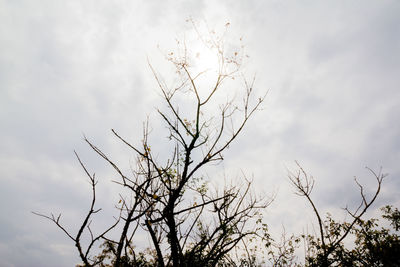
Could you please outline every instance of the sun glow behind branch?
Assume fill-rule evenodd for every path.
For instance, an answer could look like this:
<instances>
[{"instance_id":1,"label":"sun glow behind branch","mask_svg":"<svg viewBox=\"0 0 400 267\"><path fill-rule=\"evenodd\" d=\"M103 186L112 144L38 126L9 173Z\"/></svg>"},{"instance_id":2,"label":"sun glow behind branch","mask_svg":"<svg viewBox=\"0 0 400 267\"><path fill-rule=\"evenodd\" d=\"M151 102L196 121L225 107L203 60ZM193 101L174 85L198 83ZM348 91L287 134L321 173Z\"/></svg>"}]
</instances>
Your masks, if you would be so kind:
<instances>
[{"instance_id":1,"label":"sun glow behind branch","mask_svg":"<svg viewBox=\"0 0 400 267\"><path fill-rule=\"evenodd\" d=\"M194 71L199 73L202 72L209 72L213 74L218 74L218 73L220 66L220 60L215 48L210 48L200 43L201 44L198 44L194 47L193 52L192 67Z\"/></svg>"},{"instance_id":2,"label":"sun glow behind branch","mask_svg":"<svg viewBox=\"0 0 400 267\"><path fill-rule=\"evenodd\" d=\"M205 23L197 24L191 20L189 20L192 24L193 28L190 34L190 49L186 50L186 43L185 46L185 51L187 58L188 67L196 79L195 81L199 88L213 88L218 83L225 83L228 77L233 80L239 76L242 76L243 59L247 57L244 53L244 47L242 41L242 37L232 37L229 30L230 22L226 23L222 28L216 29L212 29ZM206 94L209 92L203 92L199 90L200 94L204 93Z\"/></svg>"},{"instance_id":3,"label":"sun glow behind branch","mask_svg":"<svg viewBox=\"0 0 400 267\"><path fill-rule=\"evenodd\" d=\"M231 33L229 27L230 23L227 23L221 27L212 29L205 23L196 24L192 22L188 30L181 36L175 38L175 47L166 51L161 51L169 63L172 63L170 70L172 75L159 75L159 80L170 94L174 94L174 90L182 89L185 93L197 93L202 103L206 100L212 91L213 98L207 107L219 112L221 107L220 103L230 102L234 107L233 102L241 102L243 98L237 95L237 88L246 83L243 68L243 62L247 57L244 52L244 48L242 37ZM181 98L179 106L180 110L184 110L189 115L190 109L196 103L188 102L187 94L180 97L176 96L175 99ZM167 79L174 76L179 78Z\"/></svg>"}]
</instances>

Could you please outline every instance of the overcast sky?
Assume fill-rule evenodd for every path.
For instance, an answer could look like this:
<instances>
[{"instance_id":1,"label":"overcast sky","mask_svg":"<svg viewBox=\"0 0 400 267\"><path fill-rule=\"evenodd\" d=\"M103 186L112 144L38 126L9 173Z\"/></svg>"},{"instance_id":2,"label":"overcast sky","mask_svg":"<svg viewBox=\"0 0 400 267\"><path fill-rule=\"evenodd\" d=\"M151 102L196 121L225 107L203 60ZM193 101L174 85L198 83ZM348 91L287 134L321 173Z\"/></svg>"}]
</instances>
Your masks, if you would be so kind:
<instances>
[{"instance_id":1,"label":"overcast sky","mask_svg":"<svg viewBox=\"0 0 400 267\"><path fill-rule=\"evenodd\" d=\"M169 48L177 37L190 30L185 20L190 17L199 22L206 21L210 27L220 27L230 22L230 33L243 38L249 58L246 64L246 73L256 72L256 89L261 93L270 90L263 111L259 112L225 155L226 162L218 167L233 175L243 171L254 179L257 190L266 194L277 193L276 200L266 213L266 221L277 234L284 224L287 232L296 231L315 222L304 200L294 195L287 179L287 168L293 168L296 159L317 179L313 198L322 212L335 211L358 200L359 194L353 180L354 175L372 192L376 183L365 165L377 171L382 167L389 174L374 209L386 204L400 205L399 191L400 187L400 1L238 1L114 1L0 0L0 266L72 266L79 262L73 243L51 223L31 214L31 211L63 213L62 220L69 230L74 231L89 205L90 187L73 154L74 149L78 151L92 172L97 172L100 191L104 197L98 204L112 209L109 203L118 199L111 188L112 170L83 143L83 134L128 167L132 160L131 154L112 136L110 129L114 128L133 142L140 142L142 123L148 114L156 126L160 121L153 110L162 105L153 76L147 64L147 56L155 63L158 71L163 73L163 56L156 47ZM165 142L167 134L159 133L151 138L155 144Z\"/></svg>"}]
</instances>

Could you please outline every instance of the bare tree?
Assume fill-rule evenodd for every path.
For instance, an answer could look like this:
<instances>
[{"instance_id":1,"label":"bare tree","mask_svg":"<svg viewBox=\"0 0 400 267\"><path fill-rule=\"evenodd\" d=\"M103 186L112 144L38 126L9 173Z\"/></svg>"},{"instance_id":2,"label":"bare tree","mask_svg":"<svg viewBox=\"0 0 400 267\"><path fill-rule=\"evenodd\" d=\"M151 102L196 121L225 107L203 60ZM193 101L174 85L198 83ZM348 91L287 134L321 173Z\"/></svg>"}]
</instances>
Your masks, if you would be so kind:
<instances>
[{"instance_id":1,"label":"bare tree","mask_svg":"<svg viewBox=\"0 0 400 267\"><path fill-rule=\"evenodd\" d=\"M312 235L303 236L306 240L307 244L306 253L308 264L312 266L341 266L342 254L337 257L334 254L343 250L343 242L352 232L357 224L362 222L362 217L372 205L380 192L382 183L387 174L382 173L382 169L377 173L367 167L376 180L377 184L375 192L369 200L368 199L364 191L364 187L358 182L356 178L354 179L357 186L359 187L361 200L359 206L352 212L347 206L344 209L351 219L347 221L340 223L334 221L329 213L325 221L311 197L311 195L315 181L313 177L307 173L300 164L296 161L298 168L297 172L289 172L289 180L296 190L296 194L300 196L305 197L312 208L317 220L319 232L317 239Z\"/></svg>"},{"instance_id":2,"label":"bare tree","mask_svg":"<svg viewBox=\"0 0 400 267\"><path fill-rule=\"evenodd\" d=\"M222 189L210 190L208 185L202 178L204 166L216 164L224 159L224 153L242 131L248 121L264 101L265 95L257 98L253 97L254 79L247 81L241 71L242 61L245 56L242 49L227 51L223 38L211 31L200 35L198 27L193 23L194 28L198 35L198 42L214 54L218 63L211 88L203 88L200 79L207 75L208 82L210 77L208 70L196 70L194 63L196 58L188 48L185 40L177 42L178 50L167 53L166 59L174 66L178 83L169 87L149 62L167 109L157 111L167 126L169 139L174 147L169 157L165 160L160 160L153 150L149 140L150 133L148 121L144 126L142 143L137 147L113 129L112 134L136 154L136 168L132 174L127 174L105 153L86 138L87 145L114 168L119 177L116 183L131 192L133 198L129 200L121 194L118 205L119 215L106 230L95 236L90 227L92 216L101 209L95 209L96 199L96 184L95 175L90 174L77 155L79 161L90 180L92 189L92 201L88 212L80 227L77 235L73 235L62 226L59 216L36 214L52 221L74 241L85 266L106 266L106 256L111 258L112 266L215 266L224 261L234 262L229 252L244 244L243 251L248 239L260 235L262 228L259 211L269 205L271 198L265 199L255 196L251 189L251 181L244 176L242 183L238 185L227 185ZM242 96L226 100L219 104L217 113L214 107L224 90L233 90L226 82L233 80L243 87ZM151 251L146 254L137 251L135 240L138 231L145 231L152 243ZM90 234L90 244L83 250L81 239L82 235L85 231ZM93 246L102 242L105 249L101 255L93 255ZM179 98L183 96L194 103L187 109L180 106ZM117 239L109 237L110 230L121 230Z\"/></svg>"}]
</instances>

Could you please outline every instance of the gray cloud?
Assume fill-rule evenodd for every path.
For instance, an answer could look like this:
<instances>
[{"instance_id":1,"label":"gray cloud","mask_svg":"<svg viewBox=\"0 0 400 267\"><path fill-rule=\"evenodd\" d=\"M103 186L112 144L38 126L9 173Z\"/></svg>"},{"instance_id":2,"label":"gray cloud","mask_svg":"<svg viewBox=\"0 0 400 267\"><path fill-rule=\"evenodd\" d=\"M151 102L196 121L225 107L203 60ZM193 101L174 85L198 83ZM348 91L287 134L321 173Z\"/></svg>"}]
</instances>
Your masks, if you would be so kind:
<instances>
[{"instance_id":1,"label":"gray cloud","mask_svg":"<svg viewBox=\"0 0 400 267\"><path fill-rule=\"evenodd\" d=\"M90 168L101 176L100 191L109 196L116 189L109 186L114 173L81 141L83 133L119 161L127 171L133 155L111 137L110 128L115 128L134 142L140 142L142 122L149 113L157 133L163 129L153 110L161 105L155 82L147 65L147 56L162 74L167 68L156 46L168 49L174 45L174 39L188 29L185 19L191 16L200 21L206 19L210 27L225 25L230 20L233 36L243 36L250 58L246 66L247 73L257 72L257 88L261 91L271 88L265 110L256 115L242 135L226 154L226 163L217 167L236 177L241 169L250 176L254 175L256 186L263 192L278 191L277 199L267 214L268 222L279 232L282 221L291 229L301 229L312 220L312 214L303 217L304 205L293 195L286 178L286 166L291 168L296 158L318 179L314 196L323 211L339 208L346 204L354 205L358 194L351 178L355 175L372 189L374 180L363 167L368 166L376 170L381 166L390 173L376 207L390 202L398 205L400 144L398 138L400 131L397 116L400 112L398 83L399 61L399 3L395 1L321 2L253 1L228 2L194 1L121 1L114 3L103 1L43 1L36 3L29 1L0 1L0 121L2 130L0 136L0 200L2 213L0 217L0 257L4 266L70 266L78 262L72 243L52 225L32 215L30 211L63 212L64 222L73 229L75 220L84 214L89 193L84 175L74 157L73 149L77 150ZM164 148L166 133L152 136L156 146ZM100 204L106 207L103 217L113 213L106 197Z\"/></svg>"}]
</instances>

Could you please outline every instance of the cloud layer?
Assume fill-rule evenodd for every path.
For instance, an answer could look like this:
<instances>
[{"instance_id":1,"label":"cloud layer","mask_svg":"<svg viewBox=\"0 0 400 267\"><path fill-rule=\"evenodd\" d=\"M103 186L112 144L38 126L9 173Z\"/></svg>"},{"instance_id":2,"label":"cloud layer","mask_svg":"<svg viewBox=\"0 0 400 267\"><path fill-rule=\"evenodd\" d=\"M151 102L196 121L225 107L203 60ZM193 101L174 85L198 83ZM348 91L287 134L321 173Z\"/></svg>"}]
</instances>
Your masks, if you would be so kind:
<instances>
[{"instance_id":1,"label":"cloud layer","mask_svg":"<svg viewBox=\"0 0 400 267\"><path fill-rule=\"evenodd\" d=\"M76 148L92 171L96 171L102 179L99 190L105 194L114 192L109 182L112 171L89 150L82 140L83 133L128 167L132 157L109 133L113 127L134 141L140 142L142 122L149 114L156 128L159 121L153 110L163 105L147 62L149 57L161 73L166 67L156 46L170 48L188 27L184 19L206 20L211 27L218 27L230 21L233 36L243 36L250 57L246 65L247 73L257 72L256 86L260 92L270 89L265 110L258 113L226 155L226 162L219 168L234 176L242 170L254 178L257 188L266 193L278 192L277 198L267 215L267 220L277 232L282 223L296 231L312 220L311 212L305 221L301 201L295 196L286 179L286 167L293 168L293 160L299 160L317 179L314 197L323 212L357 202L358 192L351 178L355 175L372 190L375 182L364 166L377 170L382 166L389 175L376 207L386 204L399 204L400 146L400 126L398 119L400 108L399 74L400 70L400 16L400 4L396 1L326 1L322 2L272 1L155 1L39 1L4 1L0 2L0 163L0 200L2 212L0 216L0 256L3 266L72 266L79 261L72 243L52 225L32 215L30 211L55 212L62 211L64 223L74 230L76 220L84 214L89 196L89 188L72 152ZM156 143L164 143L166 134L152 137ZM101 203L112 212L108 199Z\"/></svg>"}]
</instances>

